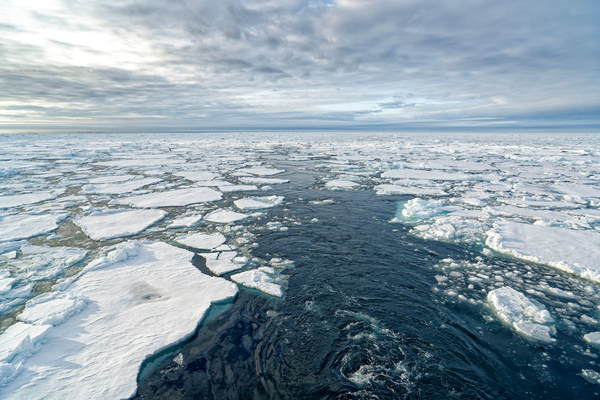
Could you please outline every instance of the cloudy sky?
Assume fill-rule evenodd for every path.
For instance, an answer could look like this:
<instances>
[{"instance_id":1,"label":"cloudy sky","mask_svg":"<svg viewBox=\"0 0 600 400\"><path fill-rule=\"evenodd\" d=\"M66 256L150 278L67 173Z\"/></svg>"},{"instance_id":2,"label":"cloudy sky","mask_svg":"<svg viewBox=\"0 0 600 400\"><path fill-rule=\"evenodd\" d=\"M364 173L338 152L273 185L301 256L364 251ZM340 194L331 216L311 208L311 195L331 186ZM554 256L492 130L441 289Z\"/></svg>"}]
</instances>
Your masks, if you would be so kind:
<instances>
[{"instance_id":1,"label":"cloudy sky","mask_svg":"<svg viewBox=\"0 0 600 400\"><path fill-rule=\"evenodd\" d=\"M529 129L600 130L600 2L596 0L462 0L458 1L394 0L0 0L0 130L65 130L334 129L396 130L401 129L481 129L524 130Z\"/></svg>"}]
</instances>

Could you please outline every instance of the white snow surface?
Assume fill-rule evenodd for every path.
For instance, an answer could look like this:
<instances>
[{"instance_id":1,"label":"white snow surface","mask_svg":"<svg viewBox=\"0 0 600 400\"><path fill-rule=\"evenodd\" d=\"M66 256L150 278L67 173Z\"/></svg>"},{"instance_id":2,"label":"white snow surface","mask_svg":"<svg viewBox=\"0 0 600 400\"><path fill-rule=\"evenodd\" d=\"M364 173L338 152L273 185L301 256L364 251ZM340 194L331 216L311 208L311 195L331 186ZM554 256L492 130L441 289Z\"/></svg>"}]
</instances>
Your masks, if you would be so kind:
<instances>
[{"instance_id":1,"label":"white snow surface","mask_svg":"<svg viewBox=\"0 0 600 400\"><path fill-rule=\"evenodd\" d=\"M220 223L230 223L240 221L250 217L250 215L236 212L227 210L223 210L219 209L212 212L205 216L204 219L211 222Z\"/></svg>"},{"instance_id":2,"label":"white snow surface","mask_svg":"<svg viewBox=\"0 0 600 400\"><path fill-rule=\"evenodd\" d=\"M174 175L183 177L188 180L195 181L210 181L217 177L218 175L214 173L207 171L185 171L181 172L174 173Z\"/></svg>"},{"instance_id":3,"label":"white snow surface","mask_svg":"<svg viewBox=\"0 0 600 400\"><path fill-rule=\"evenodd\" d=\"M64 193L67 189L58 189L50 191L43 191L25 194L16 195L0 196L0 208L7 208L14 207L31 204L38 203L48 200L53 199Z\"/></svg>"},{"instance_id":4,"label":"white snow surface","mask_svg":"<svg viewBox=\"0 0 600 400\"><path fill-rule=\"evenodd\" d=\"M141 232L165 217L168 212L161 210L128 210L130 209L112 210L107 209L102 212L97 212L90 215L78 218L73 221L76 224L92 239L98 241L103 241L123 237L131 236Z\"/></svg>"},{"instance_id":5,"label":"white snow surface","mask_svg":"<svg viewBox=\"0 0 600 400\"><path fill-rule=\"evenodd\" d=\"M226 193L234 192L239 191L249 191L258 190L258 188L254 185L219 185L218 187L221 192Z\"/></svg>"},{"instance_id":6,"label":"white snow surface","mask_svg":"<svg viewBox=\"0 0 600 400\"><path fill-rule=\"evenodd\" d=\"M11 241L28 238L48 233L58 228L58 224L67 217L67 214L18 214L14 215L0 216L0 242Z\"/></svg>"},{"instance_id":7,"label":"white snow surface","mask_svg":"<svg viewBox=\"0 0 600 400\"><path fill-rule=\"evenodd\" d=\"M209 234L203 233L196 233L175 239L176 242L192 248L203 250L211 250L217 247L225 242L226 238L220 233Z\"/></svg>"},{"instance_id":8,"label":"white snow surface","mask_svg":"<svg viewBox=\"0 0 600 400\"><path fill-rule=\"evenodd\" d=\"M202 215L190 215L186 216L182 216L172 221L168 226L168 228L175 228L192 227L200 223L202 219Z\"/></svg>"},{"instance_id":9,"label":"white snow surface","mask_svg":"<svg viewBox=\"0 0 600 400\"><path fill-rule=\"evenodd\" d=\"M247 262L246 258L238 257L236 251L225 251L218 253L202 254L206 259L206 265L209 270L216 275L222 275L239 269L243 267Z\"/></svg>"},{"instance_id":10,"label":"white snow surface","mask_svg":"<svg viewBox=\"0 0 600 400\"><path fill-rule=\"evenodd\" d=\"M354 188L355 186L359 186L359 184L355 182L347 180L339 179L335 179L337 180L332 180L327 182L325 185L328 189L337 190L341 190Z\"/></svg>"},{"instance_id":11,"label":"white snow surface","mask_svg":"<svg viewBox=\"0 0 600 400\"><path fill-rule=\"evenodd\" d=\"M244 183L255 184L264 184L268 185L275 184L281 184L290 182L290 181L286 179L272 178L250 177L240 177L239 180Z\"/></svg>"},{"instance_id":12,"label":"white snow surface","mask_svg":"<svg viewBox=\"0 0 600 400\"><path fill-rule=\"evenodd\" d=\"M87 305L88 301L85 297L74 295L70 293L54 292L45 293L27 301L25 310L21 314L17 316L17 320L35 325L51 325L55 326L60 324L78 312L84 309Z\"/></svg>"},{"instance_id":13,"label":"white snow surface","mask_svg":"<svg viewBox=\"0 0 600 400\"><path fill-rule=\"evenodd\" d=\"M94 184L84 185L80 193L85 194L121 194L128 193L145 186L157 183L162 181L162 179L156 178L144 178L118 183Z\"/></svg>"},{"instance_id":14,"label":"white snow surface","mask_svg":"<svg viewBox=\"0 0 600 400\"><path fill-rule=\"evenodd\" d=\"M151 193L143 195L123 198L112 200L109 204L120 205L129 205L133 207L144 208L152 208L176 206L184 206L192 204L214 201L222 199L222 194L212 189L204 187L199 188L177 189L168 191Z\"/></svg>"},{"instance_id":15,"label":"white snow surface","mask_svg":"<svg viewBox=\"0 0 600 400\"><path fill-rule=\"evenodd\" d=\"M190 262L190 252L162 243L142 244L136 257L87 272L68 287L68 295L88 297L90 305L51 330L46 336L46 342L39 351L24 361L19 374L1 390L3 399L123 399L132 397L136 393L138 372L142 363L146 358L190 337L212 303L232 299L237 293L237 287L229 281L201 274Z\"/></svg>"},{"instance_id":16,"label":"white snow surface","mask_svg":"<svg viewBox=\"0 0 600 400\"><path fill-rule=\"evenodd\" d=\"M374 189L378 195L390 195L395 194L404 195L419 195L444 196L448 194L441 189L435 188L423 188L408 186L402 186L390 184L382 184L374 187Z\"/></svg>"},{"instance_id":17,"label":"white snow surface","mask_svg":"<svg viewBox=\"0 0 600 400\"><path fill-rule=\"evenodd\" d=\"M274 207L280 204L284 201L284 197L280 196L264 196L262 197L255 197L245 198L234 201L235 206L242 210L258 210L270 208Z\"/></svg>"},{"instance_id":18,"label":"white snow surface","mask_svg":"<svg viewBox=\"0 0 600 400\"><path fill-rule=\"evenodd\" d=\"M509 287L503 287L489 292L487 297L488 302L492 307L501 321L512 327L516 331L530 338L546 342L550 342L554 340L550 337L551 328L545 324L554 323L554 320L546 309L533 303L531 300L521 293Z\"/></svg>"},{"instance_id":19,"label":"white snow surface","mask_svg":"<svg viewBox=\"0 0 600 400\"><path fill-rule=\"evenodd\" d=\"M583 231L564 228L521 223L510 221L499 221L494 224L494 228L487 232L488 237L486 241L486 245L497 251L535 262L546 264L568 272L577 274L585 278L600 282L600 233L589 230Z\"/></svg>"},{"instance_id":20,"label":"white snow surface","mask_svg":"<svg viewBox=\"0 0 600 400\"><path fill-rule=\"evenodd\" d=\"M273 296L282 297L283 295L283 290L278 284L274 283L274 279L264 272L257 270L249 270L241 273L232 275L231 280L247 287L257 289Z\"/></svg>"}]
</instances>

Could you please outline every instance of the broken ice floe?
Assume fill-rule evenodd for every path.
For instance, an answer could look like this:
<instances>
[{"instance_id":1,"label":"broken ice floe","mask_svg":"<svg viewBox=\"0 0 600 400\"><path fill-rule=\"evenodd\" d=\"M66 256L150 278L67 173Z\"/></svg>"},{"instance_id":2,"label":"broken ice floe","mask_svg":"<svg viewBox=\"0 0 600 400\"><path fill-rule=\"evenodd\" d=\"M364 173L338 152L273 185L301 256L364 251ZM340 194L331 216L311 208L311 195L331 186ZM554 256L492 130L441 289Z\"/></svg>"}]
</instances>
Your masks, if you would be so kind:
<instances>
[{"instance_id":1,"label":"broken ice floe","mask_svg":"<svg viewBox=\"0 0 600 400\"><path fill-rule=\"evenodd\" d=\"M258 210L270 208L274 207L280 204L284 201L284 197L280 196L265 196L263 197L257 197L245 198L234 201L235 206L242 210Z\"/></svg>"},{"instance_id":2,"label":"broken ice floe","mask_svg":"<svg viewBox=\"0 0 600 400\"><path fill-rule=\"evenodd\" d=\"M211 250L217 247L225 242L226 238L220 233L211 234L201 233L195 233L186 236L175 239L176 242L181 244L195 249L204 250Z\"/></svg>"},{"instance_id":3,"label":"broken ice floe","mask_svg":"<svg viewBox=\"0 0 600 400\"><path fill-rule=\"evenodd\" d=\"M172 221L167 227L168 228L175 228L192 227L197 225L201 222L202 218L202 215L188 215L184 216L181 216L178 218Z\"/></svg>"},{"instance_id":4,"label":"broken ice floe","mask_svg":"<svg viewBox=\"0 0 600 400\"><path fill-rule=\"evenodd\" d=\"M129 205L133 207L144 208L149 208L181 206L219 200L222 198L221 193L209 188L203 187L198 188L178 189L161 192L150 193L143 195L123 198L112 200L109 204L120 205Z\"/></svg>"},{"instance_id":5,"label":"broken ice floe","mask_svg":"<svg viewBox=\"0 0 600 400\"><path fill-rule=\"evenodd\" d=\"M85 194L121 194L128 193L145 186L157 183L162 181L162 179L156 178L145 178L141 179L131 180L121 183L94 184L84 185L80 193Z\"/></svg>"},{"instance_id":6,"label":"broken ice floe","mask_svg":"<svg viewBox=\"0 0 600 400\"><path fill-rule=\"evenodd\" d=\"M142 244L136 257L85 273L68 287L67 295L87 298L91 304L53 328L48 325L15 324L0 337L0 353L4 347L10 354L6 359L14 358L15 346L21 342L31 357L19 360L19 365L11 365L1 370L9 373L2 391L4 399L63 398L103 399L108 398L129 398L136 393L138 370L145 359L191 336L211 304L233 298L238 288L230 282L202 274L191 264L189 252L161 243ZM12 339L4 336L24 327L31 332L27 341L22 334ZM33 351L29 351L45 335L46 342ZM94 379L80 379L92 375ZM40 373L51 369L52 373Z\"/></svg>"},{"instance_id":7,"label":"broken ice floe","mask_svg":"<svg viewBox=\"0 0 600 400\"><path fill-rule=\"evenodd\" d=\"M54 214L29 214L23 213L12 215L0 216L0 242L17 240L29 238L51 232L58 228L58 224L66 218L67 214L58 213Z\"/></svg>"},{"instance_id":8,"label":"broken ice floe","mask_svg":"<svg viewBox=\"0 0 600 400\"><path fill-rule=\"evenodd\" d=\"M275 279L265 272L258 270L251 270L236 274L231 276L231 280L247 287L257 289L271 295L279 297L283 297L283 290L278 284L274 283Z\"/></svg>"},{"instance_id":9,"label":"broken ice floe","mask_svg":"<svg viewBox=\"0 0 600 400\"><path fill-rule=\"evenodd\" d=\"M219 209L212 212L205 216L204 219L211 222L218 223L230 223L240 221L250 217L250 215L227 210L223 210Z\"/></svg>"},{"instance_id":10,"label":"broken ice floe","mask_svg":"<svg viewBox=\"0 0 600 400\"><path fill-rule=\"evenodd\" d=\"M547 326L555 321L550 314L543 306L535 304L523 294L509 287L503 287L489 292L487 298L489 303L495 311L500 320L510 326L516 331L524 336L546 342L550 342L555 340L550 336L554 331L553 326Z\"/></svg>"},{"instance_id":11,"label":"broken ice floe","mask_svg":"<svg viewBox=\"0 0 600 400\"><path fill-rule=\"evenodd\" d=\"M69 318L82 310L87 306L88 302L86 298L81 296L77 296L69 293L53 292L40 295L28 301L27 301L25 310L17 316L17 320L35 325L51 325L56 326L62 323Z\"/></svg>"},{"instance_id":12,"label":"broken ice floe","mask_svg":"<svg viewBox=\"0 0 600 400\"><path fill-rule=\"evenodd\" d=\"M106 209L104 210L95 212L89 215L75 219L73 222L82 228L83 231L92 239L98 241L103 241L123 237L131 236L139 233L165 217L167 213L161 210L114 210Z\"/></svg>"},{"instance_id":13,"label":"broken ice floe","mask_svg":"<svg viewBox=\"0 0 600 400\"><path fill-rule=\"evenodd\" d=\"M271 168L261 167L253 167L251 168L244 168L239 170L239 172L251 174L261 176L269 176L279 174L285 172L285 170L280 170Z\"/></svg>"},{"instance_id":14,"label":"broken ice floe","mask_svg":"<svg viewBox=\"0 0 600 400\"><path fill-rule=\"evenodd\" d=\"M7 208L14 207L31 204L38 203L48 200L53 199L64 193L66 190L66 188L49 191L43 191L25 194L15 195L8 195L0 196L0 208Z\"/></svg>"},{"instance_id":15,"label":"broken ice floe","mask_svg":"<svg viewBox=\"0 0 600 400\"><path fill-rule=\"evenodd\" d=\"M218 276L243 268L247 263L248 261L246 257L240 256L234 251L223 251L221 252L205 253L201 254L206 260L206 266L211 272Z\"/></svg>"}]
</instances>

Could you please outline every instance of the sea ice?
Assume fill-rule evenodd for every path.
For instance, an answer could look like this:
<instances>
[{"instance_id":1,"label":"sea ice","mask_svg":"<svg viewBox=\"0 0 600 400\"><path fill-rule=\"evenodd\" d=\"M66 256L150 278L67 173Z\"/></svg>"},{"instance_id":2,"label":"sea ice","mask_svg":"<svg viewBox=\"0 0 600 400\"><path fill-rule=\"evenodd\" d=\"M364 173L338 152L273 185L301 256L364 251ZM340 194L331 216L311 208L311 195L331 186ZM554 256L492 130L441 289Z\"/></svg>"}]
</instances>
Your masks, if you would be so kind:
<instances>
[{"instance_id":1,"label":"sea ice","mask_svg":"<svg viewBox=\"0 0 600 400\"><path fill-rule=\"evenodd\" d=\"M512 327L518 332L528 337L546 342L550 342L554 340L550 335L552 329L544 324L555 322L548 311L542 307L535 304L523 294L509 287L506 286L501 288L490 291L487 296L488 301L500 319L502 321Z\"/></svg>"},{"instance_id":2,"label":"sea ice","mask_svg":"<svg viewBox=\"0 0 600 400\"><path fill-rule=\"evenodd\" d=\"M285 172L285 170L280 170L271 168L261 167L253 167L251 168L244 168L239 170L239 172L247 173L260 176L269 176L274 175Z\"/></svg>"},{"instance_id":3,"label":"sea ice","mask_svg":"<svg viewBox=\"0 0 600 400\"><path fill-rule=\"evenodd\" d=\"M250 177L243 177L239 178L239 180L244 183L253 184L265 184L269 185L274 184L281 184L290 182L289 180L285 179L272 178Z\"/></svg>"},{"instance_id":4,"label":"sea ice","mask_svg":"<svg viewBox=\"0 0 600 400\"><path fill-rule=\"evenodd\" d=\"M283 292L280 286L274 283L274 279L264 272L256 270L251 270L236 274L231 276L231 280L247 287L257 289L271 295L279 297L283 297Z\"/></svg>"},{"instance_id":5,"label":"sea ice","mask_svg":"<svg viewBox=\"0 0 600 400\"><path fill-rule=\"evenodd\" d=\"M212 212L205 216L204 219L211 222L220 223L230 223L246 219L251 215L236 212L232 211L224 210L219 209Z\"/></svg>"},{"instance_id":6,"label":"sea ice","mask_svg":"<svg viewBox=\"0 0 600 400\"><path fill-rule=\"evenodd\" d=\"M499 221L494 224L494 228L487 232L488 237L485 244L498 252L507 253L520 258L549 265L554 267L595 281L600 283L600 266L597 262L600 258L600 233L593 231L582 231L556 227L551 227L507 221Z\"/></svg>"},{"instance_id":7,"label":"sea ice","mask_svg":"<svg viewBox=\"0 0 600 400\"><path fill-rule=\"evenodd\" d=\"M440 196L444 196L448 194L444 190L436 188L423 188L407 186L402 186L387 184L383 184L381 185L376 185L374 189L378 195L390 195L394 194L401 195L419 195Z\"/></svg>"},{"instance_id":8,"label":"sea ice","mask_svg":"<svg viewBox=\"0 0 600 400\"><path fill-rule=\"evenodd\" d=\"M143 195L123 198L112 200L109 204L122 205L129 205L140 208L151 208L177 206L184 206L192 204L220 200L222 197L221 193L209 188L203 187L197 188L179 189L161 192L151 193Z\"/></svg>"},{"instance_id":9,"label":"sea ice","mask_svg":"<svg viewBox=\"0 0 600 400\"><path fill-rule=\"evenodd\" d=\"M225 251L220 253L210 253L211 257L205 254L202 255L206 257L206 265L209 270L215 274L219 276L239 269L243 267L247 262L246 258L238 257L236 251Z\"/></svg>"},{"instance_id":10,"label":"sea ice","mask_svg":"<svg viewBox=\"0 0 600 400\"><path fill-rule=\"evenodd\" d=\"M175 228L192 227L200 223L202 219L202 215L192 215L190 216L183 216L176 219L171 222L172 223L167 226L169 228Z\"/></svg>"},{"instance_id":11,"label":"sea ice","mask_svg":"<svg viewBox=\"0 0 600 400\"><path fill-rule=\"evenodd\" d=\"M210 181L217 177L218 175L214 173L206 171L186 171L174 173L174 175L179 176L191 181Z\"/></svg>"},{"instance_id":12,"label":"sea ice","mask_svg":"<svg viewBox=\"0 0 600 400\"><path fill-rule=\"evenodd\" d=\"M254 185L220 185L218 187L221 192L226 193L234 192L239 191L249 191L258 190L258 188Z\"/></svg>"},{"instance_id":13,"label":"sea ice","mask_svg":"<svg viewBox=\"0 0 600 400\"><path fill-rule=\"evenodd\" d=\"M77 218L73 222L82 228L83 231L92 239L98 241L103 241L121 237L131 236L139 233L160 220L168 214L164 211L160 210L130 210L126 209L118 210L113 210L107 209L102 212L96 212L90 215Z\"/></svg>"},{"instance_id":14,"label":"sea ice","mask_svg":"<svg viewBox=\"0 0 600 400\"><path fill-rule=\"evenodd\" d=\"M85 194L121 194L128 193L145 186L157 183L162 181L162 179L156 178L142 178L144 179L139 179L127 181L122 183L92 184L88 185L84 185L80 193Z\"/></svg>"},{"instance_id":15,"label":"sea ice","mask_svg":"<svg viewBox=\"0 0 600 400\"><path fill-rule=\"evenodd\" d=\"M103 176L95 178L89 179L88 182L90 184L107 184L127 181L136 177L136 175L112 175L108 176Z\"/></svg>"},{"instance_id":16,"label":"sea ice","mask_svg":"<svg viewBox=\"0 0 600 400\"><path fill-rule=\"evenodd\" d=\"M593 345L600 346L600 332L590 332L592 333L585 334L583 337L585 341Z\"/></svg>"},{"instance_id":17,"label":"sea ice","mask_svg":"<svg viewBox=\"0 0 600 400\"><path fill-rule=\"evenodd\" d=\"M19 269L24 276L33 281L57 278L65 269L70 267L83 260L88 253L86 250L64 247L54 247L32 246L26 245L21 248L24 256L20 259L14 262L13 266Z\"/></svg>"},{"instance_id":18,"label":"sea ice","mask_svg":"<svg viewBox=\"0 0 600 400\"><path fill-rule=\"evenodd\" d=\"M18 322L7 329L0 337L0 362L10 363L17 354L34 350L34 348L28 348L22 345L29 338L28 342L34 345L34 346L46 337L46 336L52 329L52 325L32 325L20 322ZM5 377L0 375L0 380Z\"/></svg>"},{"instance_id":19,"label":"sea ice","mask_svg":"<svg viewBox=\"0 0 600 400\"><path fill-rule=\"evenodd\" d=\"M67 217L67 214L28 214L22 213L15 215L0 216L0 242L9 241L28 238L48 233L57 229L59 223Z\"/></svg>"},{"instance_id":20,"label":"sea ice","mask_svg":"<svg viewBox=\"0 0 600 400\"><path fill-rule=\"evenodd\" d=\"M258 210L270 208L278 205L282 203L285 197L279 196L265 196L263 197L254 197L241 199L234 201L235 206L242 210Z\"/></svg>"},{"instance_id":21,"label":"sea ice","mask_svg":"<svg viewBox=\"0 0 600 400\"><path fill-rule=\"evenodd\" d=\"M498 180L501 178L497 176L478 175L461 173L451 173L439 171L433 171L409 169L395 169L384 172L381 176L382 178L407 179L422 179L431 180L454 181L463 181L492 180Z\"/></svg>"},{"instance_id":22,"label":"sea ice","mask_svg":"<svg viewBox=\"0 0 600 400\"><path fill-rule=\"evenodd\" d=\"M179 238L175 239L176 242L189 247L202 250L211 250L224 243L227 239L220 233L211 234L201 233L195 233Z\"/></svg>"},{"instance_id":23,"label":"sea ice","mask_svg":"<svg viewBox=\"0 0 600 400\"><path fill-rule=\"evenodd\" d=\"M51 325L55 326L60 324L75 314L79 312L87 306L88 302L86 298L68 293L56 292L45 293L27 301L25 310L21 314L17 316L17 320L35 325Z\"/></svg>"},{"instance_id":24,"label":"sea ice","mask_svg":"<svg viewBox=\"0 0 600 400\"><path fill-rule=\"evenodd\" d=\"M354 187L359 185L358 183L347 180L337 179L338 180L333 180L329 181L325 184L325 188L326 187L333 190L339 190L350 189Z\"/></svg>"},{"instance_id":25,"label":"sea ice","mask_svg":"<svg viewBox=\"0 0 600 400\"><path fill-rule=\"evenodd\" d=\"M44 201L48 200L53 199L64 193L67 189L57 189L50 191L43 191L25 194L15 195L10 195L0 196L0 208L7 208L30 204L38 203Z\"/></svg>"},{"instance_id":26,"label":"sea ice","mask_svg":"<svg viewBox=\"0 0 600 400\"><path fill-rule=\"evenodd\" d=\"M85 273L68 287L68 295L87 297L90 305L54 328L46 336L46 342L37 353L24 361L19 373L2 391L3 399L122 399L132 397L136 392L139 369L145 359L190 337L212 303L232 299L237 293L237 287L229 281L201 274L190 262L190 252L162 243L142 244L136 257ZM37 328L41 326L21 324Z\"/></svg>"}]
</instances>

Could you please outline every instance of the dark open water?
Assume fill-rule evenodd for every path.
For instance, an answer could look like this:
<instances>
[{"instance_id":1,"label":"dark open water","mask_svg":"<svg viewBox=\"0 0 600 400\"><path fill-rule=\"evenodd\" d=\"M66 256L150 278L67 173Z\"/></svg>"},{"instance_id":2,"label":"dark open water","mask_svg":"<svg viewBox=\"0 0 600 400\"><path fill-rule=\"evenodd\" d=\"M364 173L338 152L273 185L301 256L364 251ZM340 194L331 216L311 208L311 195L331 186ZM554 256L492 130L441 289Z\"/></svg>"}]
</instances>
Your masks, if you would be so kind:
<instances>
[{"instance_id":1,"label":"dark open water","mask_svg":"<svg viewBox=\"0 0 600 400\"><path fill-rule=\"evenodd\" d=\"M331 192L311 189L314 179L310 172L288 172L294 186L280 185L270 193L287 196L285 205L269 211L269 218L280 221L287 217L300 221L303 225L290 225L287 232L256 231L258 247L253 255L265 259L279 257L295 260L295 267L287 270L289 286L282 300L243 288L233 306L206 319L192 340L171 353L184 355L181 365L169 358L139 383L138 398L149 399L511 399L578 399L597 398L597 386L586 383L577 373L591 360L571 352L566 338L549 345L526 341L496 321L488 322L482 319L480 307L463 302L446 302L432 288L436 283L433 265L447 257L464 260L473 259L478 254L468 247L421 240L411 236L403 225L389 223L396 210L396 203L406 197L377 196L371 191ZM334 199L334 204L311 204L310 200ZM297 169L283 164L278 166L291 170ZM496 259L495 263L510 262ZM195 261L201 267L201 258Z\"/></svg>"}]
</instances>

